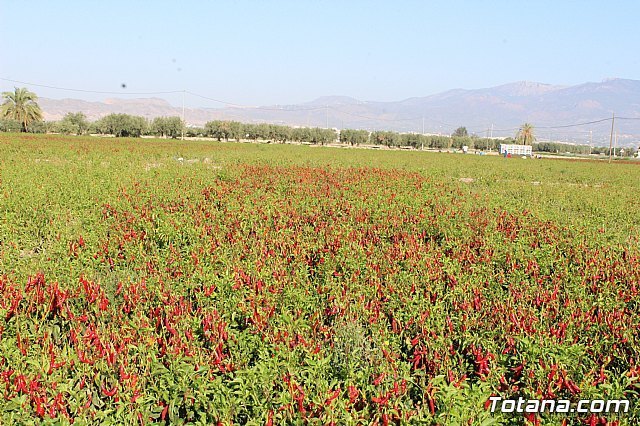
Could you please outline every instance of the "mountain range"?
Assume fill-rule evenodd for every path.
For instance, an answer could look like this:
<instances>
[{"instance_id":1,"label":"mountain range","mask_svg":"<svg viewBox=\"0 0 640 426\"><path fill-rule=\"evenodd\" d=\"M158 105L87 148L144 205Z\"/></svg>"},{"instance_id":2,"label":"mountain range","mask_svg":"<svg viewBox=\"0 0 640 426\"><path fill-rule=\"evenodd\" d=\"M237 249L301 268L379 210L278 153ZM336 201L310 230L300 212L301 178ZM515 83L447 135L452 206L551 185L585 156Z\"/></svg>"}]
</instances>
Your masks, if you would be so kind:
<instances>
[{"instance_id":1,"label":"mountain range","mask_svg":"<svg viewBox=\"0 0 640 426\"><path fill-rule=\"evenodd\" d=\"M456 89L437 94L391 102L364 101L344 96L325 96L303 104L256 107L186 108L185 119L188 125L202 126L206 121L219 119L258 123L263 122L300 126L367 129L438 134L449 134L460 126L465 126L472 135L513 136L522 123L529 122L535 126L538 140L551 140L608 145L611 131L611 116L616 115L614 130L621 146L640 144L640 80L610 79L600 82L593 82L570 86L561 86L522 81L489 88L475 89ZM39 98L46 120L58 120L68 112L84 112L91 121L111 113L126 113L152 118L159 116L182 116L182 107L175 107L165 100L157 98L129 99L108 99L102 102L91 102L74 99L59 99Z\"/></svg>"}]
</instances>

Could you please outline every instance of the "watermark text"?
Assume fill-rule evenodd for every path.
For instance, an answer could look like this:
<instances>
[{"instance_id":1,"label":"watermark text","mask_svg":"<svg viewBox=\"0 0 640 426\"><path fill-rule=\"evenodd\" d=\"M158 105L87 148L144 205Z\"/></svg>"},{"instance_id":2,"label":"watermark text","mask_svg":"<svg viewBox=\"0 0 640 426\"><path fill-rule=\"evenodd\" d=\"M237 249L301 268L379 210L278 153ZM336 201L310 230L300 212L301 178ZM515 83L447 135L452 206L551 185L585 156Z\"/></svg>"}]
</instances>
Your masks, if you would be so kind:
<instances>
[{"instance_id":1,"label":"watermark text","mask_svg":"<svg viewBox=\"0 0 640 426\"><path fill-rule=\"evenodd\" d=\"M558 399L560 400L530 400L520 397L517 399L504 399L497 396L493 396L488 399L491 403L490 410L493 413L497 411L503 413L537 413L541 414L546 413L628 413L630 406L629 400L618 400L614 399L608 400L597 399L589 400L580 400L574 403L568 400Z\"/></svg>"}]
</instances>

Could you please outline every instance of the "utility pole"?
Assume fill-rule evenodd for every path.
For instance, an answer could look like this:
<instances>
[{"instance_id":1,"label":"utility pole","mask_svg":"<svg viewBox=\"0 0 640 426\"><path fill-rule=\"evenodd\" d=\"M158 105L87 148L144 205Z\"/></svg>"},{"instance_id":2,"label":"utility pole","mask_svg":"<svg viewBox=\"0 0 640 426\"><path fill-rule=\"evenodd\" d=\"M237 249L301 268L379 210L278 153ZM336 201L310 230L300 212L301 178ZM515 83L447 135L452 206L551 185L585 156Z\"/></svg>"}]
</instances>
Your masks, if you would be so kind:
<instances>
[{"instance_id":1,"label":"utility pole","mask_svg":"<svg viewBox=\"0 0 640 426\"><path fill-rule=\"evenodd\" d=\"M492 122L491 127L490 134L490 138L492 141L493 137L493 131L494 125ZM489 146L488 151L491 152L491 148ZM493 141L492 144L493 146ZM488 142L489 144L489 141Z\"/></svg>"},{"instance_id":2,"label":"utility pole","mask_svg":"<svg viewBox=\"0 0 640 426\"><path fill-rule=\"evenodd\" d=\"M183 88L182 105L182 125L181 140L184 140L184 132L186 123L185 122L185 91Z\"/></svg>"},{"instance_id":3,"label":"utility pole","mask_svg":"<svg viewBox=\"0 0 640 426\"><path fill-rule=\"evenodd\" d=\"M485 132L485 149L488 149L489 139L489 133L490 131L488 127Z\"/></svg>"},{"instance_id":4,"label":"utility pole","mask_svg":"<svg viewBox=\"0 0 640 426\"><path fill-rule=\"evenodd\" d=\"M422 135L426 134L425 133L425 120L423 115L422 120Z\"/></svg>"},{"instance_id":5,"label":"utility pole","mask_svg":"<svg viewBox=\"0 0 640 426\"><path fill-rule=\"evenodd\" d=\"M328 129L329 123L329 118L328 105L326 105L326 129Z\"/></svg>"},{"instance_id":6,"label":"utility pole","mask_svg":"<svg viewBox=\"0 0 640 426\"><path fill-rule=\"evenodd\" d=\"M615 113L613 113L612 116L612 123L610 135L609 163L611 163L612 155L612 151L613 135L615 119Z\"/></svg>"}]
</instances>

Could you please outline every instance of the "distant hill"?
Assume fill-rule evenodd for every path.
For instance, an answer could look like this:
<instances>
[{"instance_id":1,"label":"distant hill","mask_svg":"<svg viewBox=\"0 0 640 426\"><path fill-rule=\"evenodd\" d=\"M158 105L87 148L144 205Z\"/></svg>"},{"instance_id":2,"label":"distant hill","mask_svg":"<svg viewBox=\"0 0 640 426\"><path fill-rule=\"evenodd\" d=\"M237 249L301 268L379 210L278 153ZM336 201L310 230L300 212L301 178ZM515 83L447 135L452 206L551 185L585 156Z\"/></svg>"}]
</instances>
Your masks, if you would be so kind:
<instances>
[{"instance_id":1,"label":"distant hill","mask_svg":"<svg viewBox=\"0 0 640 426\"><path fill-rule=\"evenodd\" d=\"M186 109L185 114L187 124L202 125L207 121L217 119L262 122L302 126L332 127L423 132L448 134L459 126L466 126L469 131L479 135L510 136L521 123L530 122L534 124L539 139L564 140L585 143L592 137L595 145L608 144L611 121L577 127L556 128L610 117L614 111L617 117L634 118L633 120L615 120L620 145L640 145L640 80L611 79L600 82L593 82L572 86L557 86L534 82L515 82L495 87L478 89L456 89L424 97L416 97L394 102L364 101L344 96L325 96L303 104L240 108L236 107ZM59 120L65 113L82 111L92 120L114 112L139 115L149 118L160 116L181 115L182 110L159 98L136 99L109 99L102 102L90 102L73 99L58 100L41 98L40 102L47 120Z\"/></svg>"}]
</instances>

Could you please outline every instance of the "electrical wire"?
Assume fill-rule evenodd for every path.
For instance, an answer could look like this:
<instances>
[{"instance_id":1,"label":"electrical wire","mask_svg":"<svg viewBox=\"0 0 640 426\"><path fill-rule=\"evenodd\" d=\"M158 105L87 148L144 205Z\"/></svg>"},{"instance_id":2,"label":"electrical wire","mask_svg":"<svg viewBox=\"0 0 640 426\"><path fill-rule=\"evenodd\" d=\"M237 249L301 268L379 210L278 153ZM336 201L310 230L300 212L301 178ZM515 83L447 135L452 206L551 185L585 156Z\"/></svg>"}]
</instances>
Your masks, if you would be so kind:
<instances>
[{"instance_id":1,"label":"electrical wire","mask_svg":"<svg viewBox=\"0 0 640 426\"><path fill-rule=\"evenodd\" d=\"M85 93L102 94L130 95L148 95L171 94L181 93L184 91L166 91L144 92L125 92L105 91L101 91L80 89L59 87L41 84L33 83L10 79L0 77L0 80L27 85L58 90L77 92Z\"/></svg>"},{"instance_id":2,"label":"electrical wire","mask_svg":"<svg viewBox=\"0 0 640 426\"><path fill-rule=\"evenodd\" d=\"M572 124L568 125L550 126L535 126L536 129L557 129L564 128L577 127L586 125L595 124L607 121L611 121L614 117L607 117L609 118L605 118L588 122Z\"/></svg>"},{"instance_id":3,"label":"electrical wire","mask_svg":"<svg viewBox=\"0 0 640 426\"><path fill-rule=\"evenodd\" d=\"M269 107L254 106L244 105L239 104L225 101L209 97L195 93L191 91L184 91L186 93L199 98L212 101L218 103L232 107L236 108L257 110L276 111L304 111L323 110L327 107L323 106L305 108L304 107L298 108L287 109L283 108Z\"/></svg>"},{"instance_id":4,"label":"electrical wire","mask_svg":"<svg viewBox=\"0 0 640 426\"><path fill-rule=\"evenodd\" d=\"M456 125L427 117L393 118L376 117L364 115L342 110L335 106L326 105L322 106L300 107L293 106L288 108L244 105L214 98L199 94L189 90L150 91L146 92L108 91L89 90L85 89L71 88L35 83L1 77L0 78L3 81L57 90L85 93L119 95L139 95L188 94L192 96L218 103L230 107L246 110L271 111L284 112L299 112L324 110L328 111L330 109L338 113L373 121L393 122L398 123L425 120L429 123L438 123L452 128ZM543 129L547 130L571 128L596 124L609 121L614 119L613 117L602 118L602 119L579 123L563 125L545 126L535 126L536 129ZM491 130L498 133L511 132L519 130L519 128L492 128L474 130L470 132L478 134ZM640 117L615 117L615 119L621 120L640 120Z\"/></svg>"}]
</instances>

